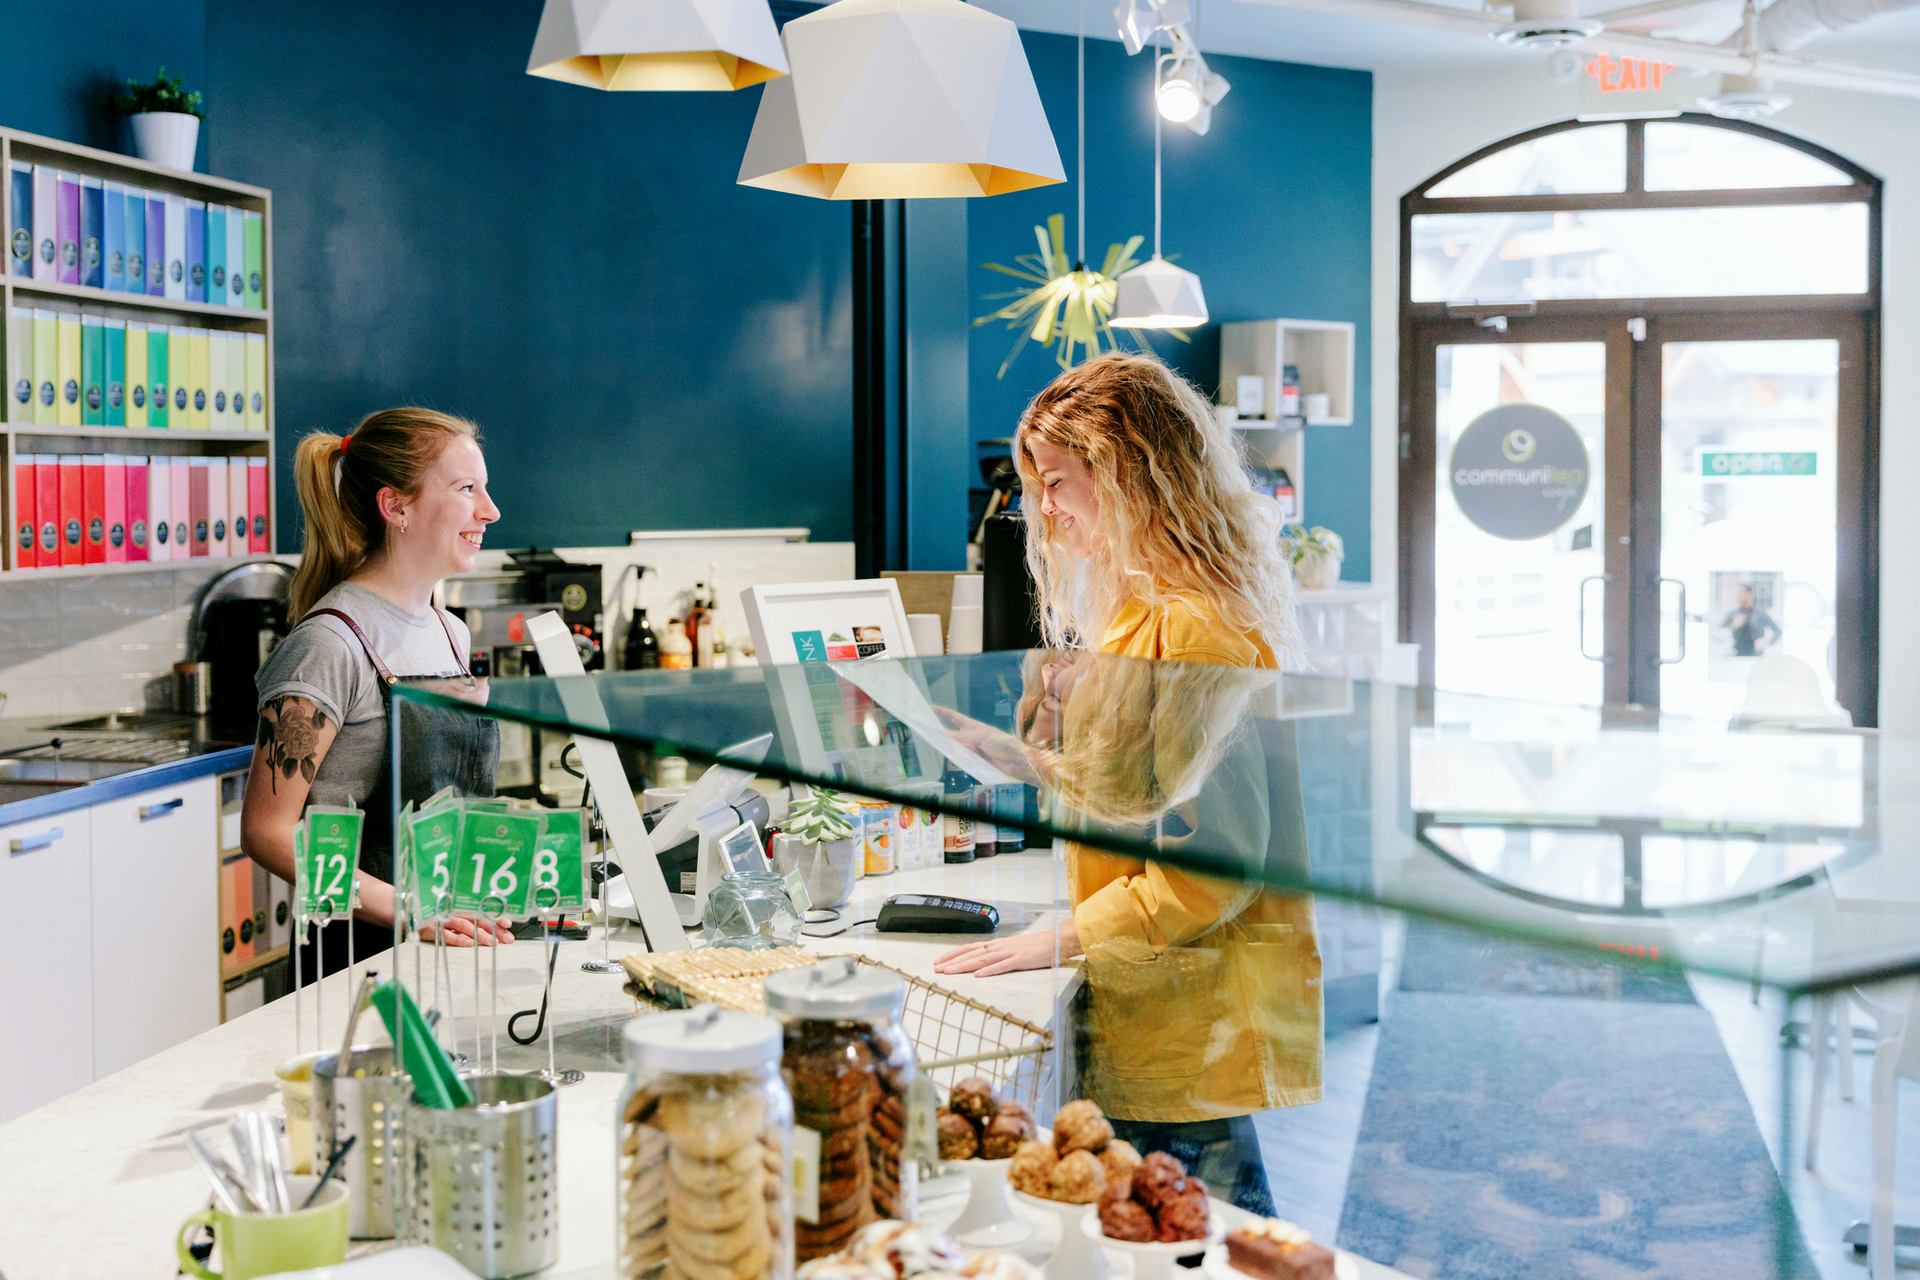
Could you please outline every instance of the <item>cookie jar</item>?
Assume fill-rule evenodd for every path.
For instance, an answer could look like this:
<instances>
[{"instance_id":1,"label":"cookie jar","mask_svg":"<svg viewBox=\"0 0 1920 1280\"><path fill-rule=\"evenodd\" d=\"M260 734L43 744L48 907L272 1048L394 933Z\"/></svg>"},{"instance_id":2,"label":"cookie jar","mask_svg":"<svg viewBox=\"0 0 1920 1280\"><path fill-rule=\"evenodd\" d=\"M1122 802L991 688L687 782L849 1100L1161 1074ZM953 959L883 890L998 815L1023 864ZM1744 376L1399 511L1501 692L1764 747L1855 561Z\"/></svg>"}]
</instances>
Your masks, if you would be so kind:
<instances>
[{"instance_id":1,"label":"cookie jar","mask_svg":"<svg viewBox=\"0 0 1920 1280\"><path fill-rule=\"evenodd\" d=\"M621 1095L616 1126L616 1274L626 1280L647 1280L669 1274L689 1280L790 1280L794 1266L788 1164L794 1111L780 1072L782 1029L773 1019L702 1006L693 1010L646 1015L628 1022L622 1038L629 1076Z\"/></svg>"},{"instance_id":2,"label":"cookie jar","mask_svg":"<svg viewBox=\"0 0 1920 1280\"><path fill-rule=\"evenodd\" d=\"M836 957L819 964L772 974L765 983L767 1009L785 1025L782 1071L794 1101L794 1235L797 1258L802 1262L840 1250L863 1225L882 1218L916 1218L918 1161L901 1155L907 1141L908 1092L915 1072L913 1045L900 1024L907 988L899 976L860 964L852 957Z\"/></svg>"}]
</instances>

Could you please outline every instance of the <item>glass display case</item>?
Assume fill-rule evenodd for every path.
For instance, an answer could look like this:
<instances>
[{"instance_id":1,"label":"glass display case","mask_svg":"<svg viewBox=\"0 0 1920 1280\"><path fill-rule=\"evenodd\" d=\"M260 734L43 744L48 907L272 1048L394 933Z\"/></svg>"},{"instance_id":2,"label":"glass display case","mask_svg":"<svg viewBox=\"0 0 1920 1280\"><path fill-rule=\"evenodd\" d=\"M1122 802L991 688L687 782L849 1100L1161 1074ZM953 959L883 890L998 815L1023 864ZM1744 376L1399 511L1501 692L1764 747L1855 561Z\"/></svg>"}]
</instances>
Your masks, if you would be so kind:
<instances>
[{"instance_id":1,"label":"glass display case","mask_svg":"<svg viewBox=\"0 0 1920 1280\"><path fill-rule=\"evenodd\" d=\"M1102 1154L1111 1142L1175 1155L1217 1203L1289 1220L1394 1275L1853 1275L1876 1183L1875 1114L1897 1096L1908 989L1898 979L1920 967L1920 748L1875 732L1730 728L1654 714L1527 703L1224 667L1165 664L1078 653L1007 652L971 657L397 686L392 720L398 772L448 713L535 726L577 739L542 802L594 806L610 834L612 935L564 945L550 1009L571 1066L617 1070L619 1013L586 996L580 965L607 950L663 956L702 943L697 898L733 872L787 869L729 861L744 820L777 850L812 834L853 841L854 891L839 908L807 911L804 950L860 956L909 975L908 1028L941 1105L972 1074ZM1886 1154L1882 1218L1920 1217L1920 1175ZM1089 1199L1085 1164L1061 1161L1014 1187ZM543 1066L546 1050L505 1048L504 1065ZM484 1031L453 998L455 1036ZM818 826L821 804L838 805L846 831ZM705 812L655 817L682 794ZM1074 1100L1094 1102L1112 1135L1089 1121Z\"/></svg>"}]
</instances>

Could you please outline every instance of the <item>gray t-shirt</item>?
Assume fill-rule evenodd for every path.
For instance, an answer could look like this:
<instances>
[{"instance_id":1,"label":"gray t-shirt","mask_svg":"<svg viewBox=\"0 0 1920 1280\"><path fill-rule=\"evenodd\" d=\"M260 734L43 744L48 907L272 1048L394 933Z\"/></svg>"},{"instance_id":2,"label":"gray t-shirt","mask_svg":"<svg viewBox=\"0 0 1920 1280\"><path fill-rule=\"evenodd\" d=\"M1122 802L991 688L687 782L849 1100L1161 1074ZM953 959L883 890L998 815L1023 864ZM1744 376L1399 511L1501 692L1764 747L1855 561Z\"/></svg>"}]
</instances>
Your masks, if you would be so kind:
<instances>
[{"instance_id":1,"label":"gray t-shirt","mask_svg":"<svg viewBox=\"0 0 1920 1280\"><path fill-rule=\"evenodd\" d=\"M257 676L258 706L287 695L308 698L340 729L311 784L310 803L324 805L365 804L380 780L387 742L386 714L379 676L357 639L340 619L309 614L275 649ZM435 613L413 614L360 586L345 581L316 602L315 609L334 608L353 618L390 671L399 678L458 676L463 665ZM463 656L470 648L469 630L457 617L445 614L455 644Z\"/></svg>"}]
</instances>

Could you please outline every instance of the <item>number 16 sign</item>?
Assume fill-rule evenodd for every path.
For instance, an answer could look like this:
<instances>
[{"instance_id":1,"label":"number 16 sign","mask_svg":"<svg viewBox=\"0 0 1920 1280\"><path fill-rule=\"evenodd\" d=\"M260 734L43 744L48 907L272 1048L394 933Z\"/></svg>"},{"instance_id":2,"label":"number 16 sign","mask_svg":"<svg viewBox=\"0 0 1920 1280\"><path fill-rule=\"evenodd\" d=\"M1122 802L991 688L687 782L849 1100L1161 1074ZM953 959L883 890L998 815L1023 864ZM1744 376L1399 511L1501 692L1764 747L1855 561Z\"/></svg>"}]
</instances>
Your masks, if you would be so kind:
<instances>
[{"instance_id":1,"label":"number 16 sign","mask_svg":"<svg viewBox=\"0 0 1920 1280\"><path fill-rule=\"evenodd\" d=\"M495 918L515 918L527 915L534 878L536 853L543 824L538 814L524 815L511 812L469 809L461 826L460 847L455 861L452 906L456 911L471 912Z\"/></svg>"}]
</instances>

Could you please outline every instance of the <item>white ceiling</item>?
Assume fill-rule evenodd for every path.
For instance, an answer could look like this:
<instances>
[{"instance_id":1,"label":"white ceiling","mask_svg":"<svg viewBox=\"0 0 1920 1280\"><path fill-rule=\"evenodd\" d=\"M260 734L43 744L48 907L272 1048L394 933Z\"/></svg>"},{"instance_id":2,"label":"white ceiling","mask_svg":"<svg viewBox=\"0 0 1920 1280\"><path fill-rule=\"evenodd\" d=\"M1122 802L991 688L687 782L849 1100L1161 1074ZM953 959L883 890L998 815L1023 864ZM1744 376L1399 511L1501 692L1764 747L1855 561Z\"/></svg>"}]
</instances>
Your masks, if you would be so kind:
<instances>
[{"instance_id":1,"label":"white ceiling","mask_svg":"<svg viewBox=\"0 0 1920 1280\"><path fill-rule=\"evenodd\" d=\"M1199 42L1206 51L1374 71L1491 67L1509 67L1528 54L1507 50L1482 37L1413 28L1390 23L1295 11L1259 0L1192 0ZM1803 56L1920 73L1920 12L1919 8L1864 23L1850 30L1820 38L1796 52ZM1076 3L1084 2L1088 36L1114 39L1112 11L1118 0L975 0L983 7L1012 19L1025 29L1071 34L1076 31ZM1667 13L1622 25L1623 29L1718 43L1738 27L1741 0L1700 0ZM1578 0L1582 13L1595 14L1626 7L1629 0ZM1472 12L1486 8L1479 0L1429 0Z\"/></svg>"}]
</instances>

